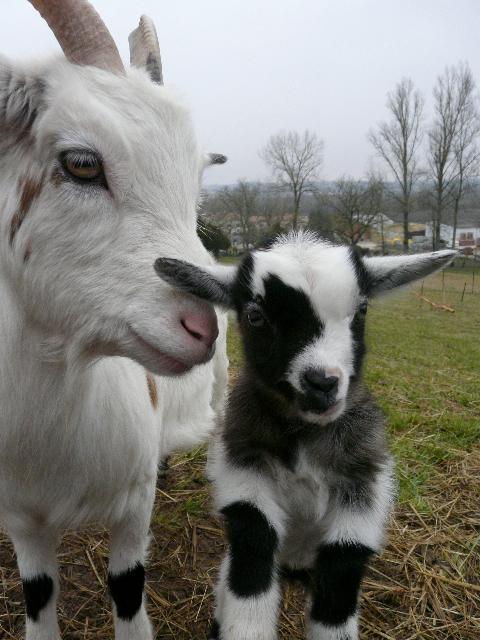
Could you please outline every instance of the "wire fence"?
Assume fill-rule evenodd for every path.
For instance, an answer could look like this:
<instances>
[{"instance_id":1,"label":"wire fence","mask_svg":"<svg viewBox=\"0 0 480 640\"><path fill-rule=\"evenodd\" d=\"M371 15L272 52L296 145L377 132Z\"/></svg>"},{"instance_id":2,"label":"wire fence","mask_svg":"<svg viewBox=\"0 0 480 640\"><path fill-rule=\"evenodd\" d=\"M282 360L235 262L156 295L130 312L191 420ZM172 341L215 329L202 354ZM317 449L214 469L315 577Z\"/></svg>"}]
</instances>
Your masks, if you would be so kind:
<instances>
[{"instance_id":1,"label":"wire fence","mask_svg":"<svg viewBox=\"0 0 480 640\"><path fill-rule=\"evenodd\" d=\"M464 261L461 257L454 265L420 282L415 292L420 301L428 304L433 308L452 312L470 302L477 302L480 295L480 261L469 259Z\"/></svg>"}]
</instances>

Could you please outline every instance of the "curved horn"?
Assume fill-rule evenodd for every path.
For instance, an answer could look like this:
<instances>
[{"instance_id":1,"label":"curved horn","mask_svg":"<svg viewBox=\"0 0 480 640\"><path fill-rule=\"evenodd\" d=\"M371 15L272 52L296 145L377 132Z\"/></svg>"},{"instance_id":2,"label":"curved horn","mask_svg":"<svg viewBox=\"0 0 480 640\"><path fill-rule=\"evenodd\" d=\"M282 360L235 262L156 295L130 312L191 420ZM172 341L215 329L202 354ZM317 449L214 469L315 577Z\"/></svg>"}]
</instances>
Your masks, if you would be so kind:
<instances>
[{"instance_id":1,"label":"curved horn","mask_svg":"<svg viewBox=\"0 0 480 640\"><path fill-rule=\"evenodd\" d=\"M80 65L91 65L108 71L124 73L124 67L115 43L103 21L90 3L86 0L29 0L46 21L57 39L65 55L70 62Z\"/></svg>"},{"instance_id":2,"label":"curved horn","mask_svg":"<svg viewBox=\"0 0 480 640\"><path fill-rule=\"evenodd\" d=\"M163 85L163 75L161 57L157 33L153 21L147 16L143 15L140 19L139 26L129 35L130 55L131 65L136 67L145 68L148 72L153 82Z\"/></svg>"}]
</instances>

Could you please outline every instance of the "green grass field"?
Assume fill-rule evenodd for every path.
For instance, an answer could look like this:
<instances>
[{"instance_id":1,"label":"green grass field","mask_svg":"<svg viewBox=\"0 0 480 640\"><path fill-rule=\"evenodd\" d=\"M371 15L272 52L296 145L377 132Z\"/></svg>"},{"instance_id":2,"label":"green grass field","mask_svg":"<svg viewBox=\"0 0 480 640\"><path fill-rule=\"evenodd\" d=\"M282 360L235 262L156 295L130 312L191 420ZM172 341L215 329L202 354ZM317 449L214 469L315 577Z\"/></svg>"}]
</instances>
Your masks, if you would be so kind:
<instances>
[{"instance_id":1,"label":"green grass field","mask_svg":"<svg viewBox=\"0 0 480 640\"><path fill-rule=\"evenodd\" d=\"M445 274L445 293L441 291L442 275L433 276L425 283L423 293L429 300L453 306L455 313L434 309L430 305L415 298L412 292L373 303L369 317L367 334L370 350L366 365L366 379L387 414L391 444L398 461L398 475L400 483L400 500L413 500L423 509L429 510L427 485L435 483L438 464L470 451L480 437L480 291L466 294L460 302L466 274L451 271Z\"/></svg>"}]
</instances>

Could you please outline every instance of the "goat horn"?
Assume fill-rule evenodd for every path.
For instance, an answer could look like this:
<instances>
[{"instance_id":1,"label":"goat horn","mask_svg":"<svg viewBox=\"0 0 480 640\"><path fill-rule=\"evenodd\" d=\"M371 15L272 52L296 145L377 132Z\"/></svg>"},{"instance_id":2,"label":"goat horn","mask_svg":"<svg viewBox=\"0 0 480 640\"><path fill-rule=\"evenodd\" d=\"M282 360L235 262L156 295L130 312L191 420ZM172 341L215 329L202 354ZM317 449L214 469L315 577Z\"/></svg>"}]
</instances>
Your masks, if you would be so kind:
<instances>
[{"instance_id":1,"label":"goat horn","mask_svg":"<svg viewBox=\"0 0 480 640\"><path fill-rule=\"evenodd\" d=\"M139 26L129 35L130 55L131 65L136 67L145 68L148 72L153 82L163 85L163 76L161 56L157 33L154 23L148 16L142 15L140 19Z\"/></svg>"},{"instance_id":2,"label":"goat horn","mask_svg":"<svg viewBox=\"0 0 480 640\"><path fill-rule=\"evenodd\" d=\"M70 62L80 65L91 65L104 70L120 73L125 73L124 67L115 43L105 24L91 4L86 0L29 0L47 22L59 43L65 55Z\"/></svg>"}]
</instances>

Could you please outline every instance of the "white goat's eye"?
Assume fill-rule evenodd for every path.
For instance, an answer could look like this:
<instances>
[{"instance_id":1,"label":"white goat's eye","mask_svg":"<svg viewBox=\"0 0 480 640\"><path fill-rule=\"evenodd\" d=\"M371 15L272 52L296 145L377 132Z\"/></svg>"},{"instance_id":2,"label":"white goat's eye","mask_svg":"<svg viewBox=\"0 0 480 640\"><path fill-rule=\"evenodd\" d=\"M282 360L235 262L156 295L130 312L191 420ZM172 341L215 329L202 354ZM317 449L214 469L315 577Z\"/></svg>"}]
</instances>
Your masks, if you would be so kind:
<instances>
[{"instance_id":1,"label":"white goat's eye","mask_svg":"<svg viewBox=\"0 0 480 640\"><path fill-rule=\"evenodd\" d=\"M247 318L250 325L256 327L260 327L264 325L265 319L262 312L257 308L252 308L247 313Z\"/></svg>"},{"instance_id":2,"label":"white goat's eye","mask_svg":"<svg viewBox=\"0 0 480 640\"><path fill-rule=\"evenodd\" d=\"M96 153L88 151L77 150L62 152L60 159L62 166L66 174L81 182L91 183L92 182L99 184L105 182L103 167L101 160Z\"/></svg>"}]
</instances>

